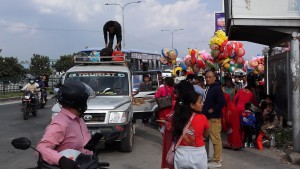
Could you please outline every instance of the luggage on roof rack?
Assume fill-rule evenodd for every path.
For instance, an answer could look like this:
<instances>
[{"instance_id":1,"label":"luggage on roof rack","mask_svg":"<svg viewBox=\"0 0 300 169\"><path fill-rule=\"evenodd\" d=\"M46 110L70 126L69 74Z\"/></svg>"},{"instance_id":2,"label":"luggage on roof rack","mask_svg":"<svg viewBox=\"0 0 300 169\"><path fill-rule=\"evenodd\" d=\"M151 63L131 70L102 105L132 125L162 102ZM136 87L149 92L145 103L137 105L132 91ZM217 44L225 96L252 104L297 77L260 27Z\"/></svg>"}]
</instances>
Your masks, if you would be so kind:
<instances>
[{"instance_id":1,"label":"luggage on roof rack","mask_svg":"<svg viewBox=\"0 0 300 169\"><path fill-rule=\"evenodd\" d=\"M75 56L74 57L74 61L75 63L84 64L104 64L111 63L122 64L126 63L125 56L87 56L77 55Z\"/></svg>"}]
</instances>

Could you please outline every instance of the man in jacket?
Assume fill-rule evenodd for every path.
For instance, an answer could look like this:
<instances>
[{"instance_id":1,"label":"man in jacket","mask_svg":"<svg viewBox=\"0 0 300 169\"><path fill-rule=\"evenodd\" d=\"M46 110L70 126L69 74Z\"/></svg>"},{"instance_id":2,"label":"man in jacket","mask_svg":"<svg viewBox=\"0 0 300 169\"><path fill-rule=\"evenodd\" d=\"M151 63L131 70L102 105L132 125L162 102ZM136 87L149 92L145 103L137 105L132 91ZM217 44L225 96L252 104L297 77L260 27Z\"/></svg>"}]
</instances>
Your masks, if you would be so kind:
<instances>
[{"instance_id":1,"label":"man in jacket","mask_svg":"<svg viewBox=\"0 0 300 169\"><path fill-rule=\"evenodd\" d=\"M115 34L116 36L117 41L116 48L119 50L121 50L122 33L122 29L120 24L116 21L107 21L103 27L103 31L105 43L106 47L112 48L114 39ZM107 40L107 32L109 32L109 43Z\"/></svg>"},{"instance_id":2,"label":"man in jacket","mask_svg":"<svg viewBox=\"0 0 300 169\"><path fill-rule=\"evenodd\" d=\"M222 150L221 129L221 118L222 114L221 111L226 102L220 85L214 81L216 81L216 76L214 71L209 70L205 74L206 84L207 86L205 90L204 99L204 104L203 108L202 113L205 114L209 122L210 127L210 131L209 136L212 142L214 150L213 159L208 165L211 168L216 168L221 167L221 156Z\"/></svg>"}]
</instances>

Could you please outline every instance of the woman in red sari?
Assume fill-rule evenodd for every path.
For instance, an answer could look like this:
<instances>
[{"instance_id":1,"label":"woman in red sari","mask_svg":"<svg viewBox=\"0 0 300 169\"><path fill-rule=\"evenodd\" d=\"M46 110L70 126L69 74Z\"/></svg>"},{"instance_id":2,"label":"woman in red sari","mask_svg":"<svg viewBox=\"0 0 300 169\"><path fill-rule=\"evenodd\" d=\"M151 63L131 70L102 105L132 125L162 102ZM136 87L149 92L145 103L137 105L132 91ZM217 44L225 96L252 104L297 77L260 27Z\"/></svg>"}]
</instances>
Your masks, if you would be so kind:
<instances>
[{"instance_id":1,"label":"woman in red sari","mask_svg":"<svg viewBox=\"0 0 300 169\"><path fill-rule=\"evenodd\" d=\"M168 96L166 95L172 96L173 104L173 106L171 107L162 109L158 111L158 120L165 120L168 115L172 112L173 112L173 108L175 104L175 100L176 98L174 92L174 82L173 78L169 77L166 77L164 80L164 84L159 87L156 92L154 98L155 96L155 99L162 97ZM160 124L160 127L163 131L164 126L163 124Z\"/></svg>"},{"instance_id":2,"label":"woman in red sari","mask_svg":"<svg viewBox=\"0 0 300 169\"><path fill-rule=\"evenodd\" d=\"M166 157L167 153L171 146L172 142L172 122L174 106L176 101L176 97L174 87L174 82L173 78L167 76L164 80L164 85L160 86L155 94L155 98L158 98L163 97L167 95L172 95L173 105L172 107L159 110L159 116L157 122L158 122L160 127L160 131L162 134L162 157L161 168L166 168L173 169L173 166L169 166L167 162L166 161Z\"/></svg>"},{"instance_id":3,"label":"woman in red sari","mask_svg":"<svg viewBox=\"0 0 300 169\"><path fill-rule=\"evenodd\" d=\"M233 115L232 120L232 124L233 138L236 142L236 144L234 148L236 150L238 150L244 146L243 143L243 135L240 124L241 124L240 119L240 118L242 114L245 110L245 104L247 103L251 103L255 105L256 106L258 106L254 95L251 87L250 86L246 86L244 89L240 89L235 96L233 100L234 103L236 107L237 113L236 115Z\"/></svg>"},{"instance_id":4,"label":"woman in red sari","mask_svg":"<svg viewBox=\"0 0 300 169\"><path fill-rule=\"evenodd\" d=\"M239 138L240 134L239 127L236 125L240 123L239 118L239 116L236 108L230 98L231 98L229 94L225 93L224 94L225 99L226 103L226 106L223 107L222 112L223 116L222 117L222 125L223 129L227 132L227 145L224 146L224 148L230 149L239 150L242 144L240 139ZM224 85L222 88L224 92L225 90Z\"/></svg>"}]
</instances>

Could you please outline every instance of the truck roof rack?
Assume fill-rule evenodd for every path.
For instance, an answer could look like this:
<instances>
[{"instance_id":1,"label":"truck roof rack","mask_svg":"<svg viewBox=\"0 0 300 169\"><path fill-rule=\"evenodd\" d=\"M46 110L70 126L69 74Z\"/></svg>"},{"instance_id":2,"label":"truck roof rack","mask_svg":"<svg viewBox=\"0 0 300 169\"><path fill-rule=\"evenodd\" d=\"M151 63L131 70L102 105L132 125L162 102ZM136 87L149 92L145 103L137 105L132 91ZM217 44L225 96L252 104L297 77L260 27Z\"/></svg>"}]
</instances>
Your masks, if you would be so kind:
<instances>
[{"instance_id":1,"label":"truck roof rack","mask_svg":"<svg viewBox=\"0 0 300 169\"><path fill-rule=\"evenodd\" d=\"M77 55L75 56L74 57L74 62L77 64L127 64L128 62L125 57L126 56L87 56Z\"/></svg>"}]
</instances>

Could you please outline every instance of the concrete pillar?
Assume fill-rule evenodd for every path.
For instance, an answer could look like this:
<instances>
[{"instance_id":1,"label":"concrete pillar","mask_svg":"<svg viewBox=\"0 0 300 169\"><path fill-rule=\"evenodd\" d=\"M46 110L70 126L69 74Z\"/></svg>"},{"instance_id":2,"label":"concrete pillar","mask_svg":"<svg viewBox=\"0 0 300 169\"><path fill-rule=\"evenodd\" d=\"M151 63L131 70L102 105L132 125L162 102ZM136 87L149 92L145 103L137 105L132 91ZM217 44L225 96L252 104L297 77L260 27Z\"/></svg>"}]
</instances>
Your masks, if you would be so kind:
<instances>
[{"instance_id":1,"label":"concrete pillar","mask_svg":"<svg viewBox=\"0 0 300 169\"><path fill-rule=\"evenodd\" d=\"M299 124L300 118L300 111L299 113L300 107L300 70L299 66L300 62L299 49L299 39L296 38L300 35L298 35L298 32L293 32L292 34L291 47L290 67L291 81L291 88L292 86L291 92L292 96L291 105L292 118L293 136L293 147L294 151L299 152L300 152L300 122Z\"/></svg>"}]
</instances>

